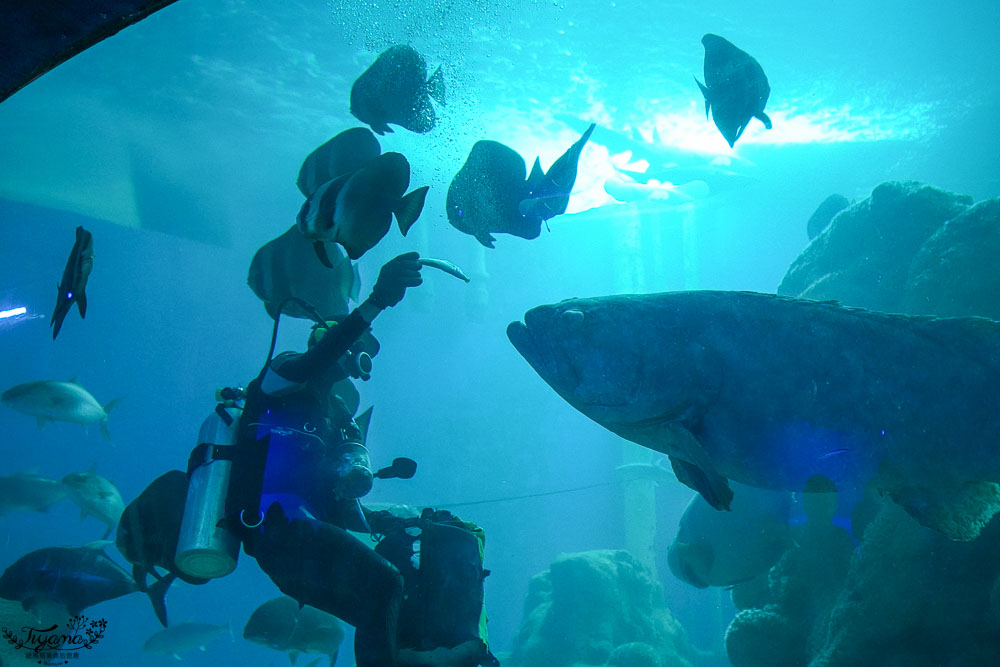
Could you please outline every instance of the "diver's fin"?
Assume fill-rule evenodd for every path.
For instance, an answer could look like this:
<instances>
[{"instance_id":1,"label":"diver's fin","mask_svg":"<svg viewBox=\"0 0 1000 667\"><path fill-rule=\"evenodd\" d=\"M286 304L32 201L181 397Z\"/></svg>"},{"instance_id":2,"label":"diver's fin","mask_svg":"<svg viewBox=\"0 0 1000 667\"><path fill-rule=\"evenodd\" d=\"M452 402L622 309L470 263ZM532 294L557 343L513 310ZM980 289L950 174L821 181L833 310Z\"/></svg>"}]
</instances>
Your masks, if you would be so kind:
<instances>
[{"instance_id":1,"label":"diver's fin","mask_svg":"<svg viewBox=\"0 0 1000 667\"><path fill-rule=\"evenodd\" d=\"M440 65L427 82L426 87L427 92L430 97L440 104L446 105L445 90L445 85Z\"/></svg>"},{"instance_id":2,"label":"diver's fin","mask_svg":"<svg viewBox=\"0 0 1000 667\"><path fill-rule=\"evenodd\" d=\"M326 249L324 242L318 240L314 242L314 248L320 262L325 266L329 268L334 268Z\"/></svg>"},{"instance_id":3,"label":"diver's fin","mask_svg":"<svg viewBox=\"0 0 1000 667\"><path fill-rule=\"evenodd\" d=\"M399 205L394 212L402 235L405 236L409 230L419 217L422 211L429 186L424 186L414 190L402 198Z\"/></svg>"},{"instance_id":4,"label":"diver's fin","mask_svg":"<svg viewBox=\"0 0 1000 667\"><path fill-rule=\"evenodd\" d=\"M982 481L971 481L958 488L950 487L906 487L887 491L891 498L922 525L942 533L952 541L970 541L976 538L992 517L1000 511L1000 484Z\"/></svg>"},{"instance_id":5,"label":"diver's fin","mask_svg":"<svg viewBox=\"0 0 1000 667\"><path fill-rule=\"evenodd\" d=\"M177 574L169 573L167 576L148 587L147 593L151 602L155 615L159 621L164 627L168 626L167 612L165 604L165 595L169 587L176 578Z\"/></svg>"},{"instance_id":6,"label":"diver's fin","mask_svg":"<svg viewBox=\"0 0 1000 667\"><path fill-rule=\"evenodd\" d=\"M709 92L705 85L700 82L695 76L694 79L699 87L705 99L705 104L706 120L709 116L710 103Z\"/></svg>"},{"instance_id":7,"label":"diver's fin","mask_svg":"<svg viewBox=\"0 0 1000 667\"><path fill-rule=\"evenodd\" d=\"M758 118L758 119L762 121L766 129L772 129L772 124L771 120L766 113L762 111L754 115Z\"/></svg>"},{"instance_id":8,"label":"diver's fin","mask_svg":"<svg viewBox=\"0 0 1000 667\"><path fill-rule=\"evenodd\" d=\"M355 418L355 421L361 432L362 443L366 441L372 413L373 409L373 406L371 406L366 410L362 414Z\"/></svg>"}]
</instances>

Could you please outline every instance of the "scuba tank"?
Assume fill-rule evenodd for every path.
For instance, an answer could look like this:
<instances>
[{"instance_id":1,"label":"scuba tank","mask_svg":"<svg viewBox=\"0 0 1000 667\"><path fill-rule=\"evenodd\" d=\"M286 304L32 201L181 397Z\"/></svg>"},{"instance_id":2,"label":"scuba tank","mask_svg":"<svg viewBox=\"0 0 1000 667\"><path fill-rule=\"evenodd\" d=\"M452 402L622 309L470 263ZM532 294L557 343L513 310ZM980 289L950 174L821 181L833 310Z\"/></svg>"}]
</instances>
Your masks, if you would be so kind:
<instances>
[{"instance_id":1,"label":"scuba tank","mask_svg":"<svg viewBox=\"0 0 1000 667\"><path fill-rule=\"evenodd\" d=\"M224 525L225 510L239 418L242 413L245 394L243 389L224 388L216 392L216 397L219 401L213 413L206 418L200 430L198 444L192 451L188 463L189 484L175 558L176 565L187 576L207 579L225 576L235 569L239 551L240 539Z\"/></svg>"}]
</instances>

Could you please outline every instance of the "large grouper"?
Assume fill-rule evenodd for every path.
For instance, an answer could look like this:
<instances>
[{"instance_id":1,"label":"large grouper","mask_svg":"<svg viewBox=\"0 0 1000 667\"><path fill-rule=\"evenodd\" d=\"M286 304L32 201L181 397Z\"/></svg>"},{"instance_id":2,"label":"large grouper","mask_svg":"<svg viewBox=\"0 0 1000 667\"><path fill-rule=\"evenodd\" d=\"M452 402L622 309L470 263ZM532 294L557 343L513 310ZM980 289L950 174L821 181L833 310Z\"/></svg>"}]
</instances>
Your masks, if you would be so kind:
<instances>
[{"instance_id":1,"label":"large grouper","mask_svg":"<svg viewBox=\"0 0 1000 667\"><path fill-rule=\"evenodd\" d=\"M1000 323L980 317L944 319L879 313L822 302L748 292L690 291L574 299L534 308L507 329L508 338L542 378L576 409L619 436L668 455L678 479L697 491L716 509L728 509L732 496L727 479L758 487L801 491L818 475L830 479L840 493L862 490L869 485L892 498L920 522L954 539L971 540L1000 508L1000 413L996 394L1000 383Z\"/></svg>"}]
</instances>

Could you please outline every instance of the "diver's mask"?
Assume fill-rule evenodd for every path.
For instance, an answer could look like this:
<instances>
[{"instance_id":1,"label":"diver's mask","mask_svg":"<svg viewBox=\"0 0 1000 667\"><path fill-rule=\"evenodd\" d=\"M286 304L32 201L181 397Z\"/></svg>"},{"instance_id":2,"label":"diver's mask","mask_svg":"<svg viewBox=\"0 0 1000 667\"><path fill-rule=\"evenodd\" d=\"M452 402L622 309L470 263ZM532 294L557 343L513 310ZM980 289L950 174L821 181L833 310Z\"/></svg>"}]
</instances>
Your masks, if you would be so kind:
<instances>
[{"instance_id":1,"label":"diver's mask","mask_svg":"<svg viewBox=\"0 0 1000 667\"><path fill-rule=\"evenodd\" d=\"M345 441L336 450L334 456L335 491L338 497L345 499L358 499L369 493L373 485L373 476L368 449L359 442Z\"/></svg>"}]
</instances>

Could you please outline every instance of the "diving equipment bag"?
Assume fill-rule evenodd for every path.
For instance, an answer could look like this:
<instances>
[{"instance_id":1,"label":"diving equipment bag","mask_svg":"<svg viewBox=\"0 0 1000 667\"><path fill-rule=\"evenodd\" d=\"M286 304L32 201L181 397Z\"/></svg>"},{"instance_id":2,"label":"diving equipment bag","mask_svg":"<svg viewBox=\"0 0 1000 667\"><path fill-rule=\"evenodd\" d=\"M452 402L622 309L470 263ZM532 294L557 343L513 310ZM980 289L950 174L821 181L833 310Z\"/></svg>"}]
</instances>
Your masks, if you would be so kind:
<instances>
[{"instance_id":1,"label":"diving equipment bag","mask_svg":"<svg viewBox=\"0 0 1000 667\"><path fill-rule=\"evenodd\" d=\"M213 413L206 418L200 430L198 444L191 453L188 464L188 489L175 559L178 568L189 576L208 579L226 576L235 569L239 552L240 540L227 526L225 510L236 440L238 422L243 409L243 390L226 389L221 391L220 401Z\"/></svg>"},{"instance_id":2,"label":"diving equipment bag","mask_svg":"<svg viewBox=\"0 0 1000 667\"><path fill-rule=\"evenodd\" d=\"M483 569L484 531L477 525L462 521L448 511L425 508L420 518L399 519L385 534L374 550L395 565L404 578L404 595L399 616L398 635L400 648L425 651L440 647L451 648L469 640L480 639L488 646L484 605L484 580L490 571Z\"/></svg>"}]
</instances>

